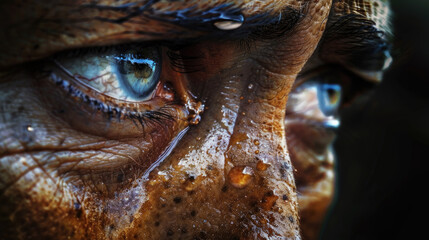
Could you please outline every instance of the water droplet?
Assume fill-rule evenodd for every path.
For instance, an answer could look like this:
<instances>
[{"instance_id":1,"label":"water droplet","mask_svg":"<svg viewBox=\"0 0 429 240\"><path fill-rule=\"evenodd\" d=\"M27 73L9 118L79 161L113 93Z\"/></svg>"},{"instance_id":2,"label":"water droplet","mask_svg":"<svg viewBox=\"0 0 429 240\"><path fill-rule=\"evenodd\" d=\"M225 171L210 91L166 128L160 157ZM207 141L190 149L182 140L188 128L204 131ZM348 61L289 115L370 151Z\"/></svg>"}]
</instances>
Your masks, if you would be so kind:
<instances>
[{"instance_id":1,"label":"water droplet","mask_svg":"<svg viewBox=\"0 0 429 240\"><path fill-rule=\"evenodd\" d=\"M201 116L199 115L198 115L194 116L194 117L190 119L189 123L193 125L197 125L201 120Z\"/></svg>"},{"instance_id":2,"label":"water droplet","mask_svg":"<svg viewBox=\"0 0 429 240\"><path fill-rule=\"evenodd\" d=\"M243 175L244 174L249 175L253 175L253 173L254 173L252 168L247 166L242 170Z\"/></svg>"},{"instance_id":3,"label":"water droplet","mask_svg":"<svg viewBox=\"0 0 429 240\"><path fill-rule=\"evenodd\" d=\"M257 147L260 143L259 140L254 140L254 143Z\"/></svg>"},{"instance_id":4,"label":"water droplet","mask_svg":"<svg viewBox=\"0 0 429 240\"><path fill-rule=\"evenodd\" d=\"M255 150L255 154L259 154L260 151L259 150Z\"/></svg>"},{"instance_id":5,"label":"water droplet","mask_svg":"<svg viewBox=\"0 0 429 240\"><path fill-rule=\"evenodd\" d=\"M194 125L198 124L201 120L201 115L204 111L204 104L200 102L194 102L189 100L186 104L186 106L189 112L189 123L193 125Z\"/></svg>"},{"instance_id":6,"label":"water droplet","mask_svg":"<svg viewBox=\"0 0 429 240\"><path fill-rule=\"evenodd\" d=\"M241 15L237 16L232 17L234 18L229 17L218 21L214 22L214 26L219 29L222 30L234 30L239 28L243 25L244 19L245 18Z\"/></svg>"},{"instance_id":7,"label":"water droplet","mask_svg":"<svg viewBox=\"0 0 429 240\"><path fill-rule=\"evenodd\" d=\"M238 166L231 169L228 174L228 178L230 182L234 187L239 188L243 188L250 184L252 180L253 176L254 173L252 168L247 166Z\"/></svg>"},{"instance_id":8,"label":"water droplet","mask_svg":"<svg viewBox=\"0 0 429 240\"><path fill-rule=\"evenodd\" d=\"M249 84L248 87L249 90L253 89L254 85L253 84Z\"/></svg>"},{"instance_id":9,"label":"water droplet","mask_svg":"<svg viewBox=\"0 0 429 240\"><path fill-rule=\"evenodd\" d=\"M34 131L34 128L30 125L27 126L27 131L32 132Z\"/></svg>"},{"instance_id":10,"label":"water droplet","mask_svg":"<svg viewBox=\"0 0 429 240\"><path fill-rule=\"evenodd\" d=\"M260 171L264 171L268 169L267 168L269 167L269 165L265 163L261 160L257 162L256 169Z\"/></svg>"}]
</instances>

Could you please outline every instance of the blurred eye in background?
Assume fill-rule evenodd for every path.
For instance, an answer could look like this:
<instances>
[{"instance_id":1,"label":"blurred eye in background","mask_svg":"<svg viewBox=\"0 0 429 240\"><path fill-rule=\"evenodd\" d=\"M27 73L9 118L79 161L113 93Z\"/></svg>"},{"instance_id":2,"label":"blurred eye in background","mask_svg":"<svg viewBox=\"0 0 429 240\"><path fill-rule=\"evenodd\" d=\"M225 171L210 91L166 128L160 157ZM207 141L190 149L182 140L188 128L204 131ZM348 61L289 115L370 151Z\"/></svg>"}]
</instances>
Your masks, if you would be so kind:
<instances>
[{"instance_id":1,"label":"blurred eye in background","mask_svg":"<svg viewBox=\"0 0 429 240\"><path fill-rule=\"evenodd\" d=\"M342 91L341 85L337 84L323 83L319 83L317 87L317 94L319 106L320 110L327 116L335 116L337 113L341 103L341 99Z\"/></svg>"},{"instance_id":2,"label":"blurred eye in background","mask_svg":"<svg viewBox=\"0 0 429 240\"><path fill-rule=\"evenodd\" d=\"M361 95L374 87L374 84L346 70L336 67L332 67L319 71L315 71L299 77L289 97L287 108L287 118L292 119L300 119L309 123L320 125L321 124L329 128L337 128L339 125L339 116L342 109L355 101Z\"/></svg>"}]
</instances>

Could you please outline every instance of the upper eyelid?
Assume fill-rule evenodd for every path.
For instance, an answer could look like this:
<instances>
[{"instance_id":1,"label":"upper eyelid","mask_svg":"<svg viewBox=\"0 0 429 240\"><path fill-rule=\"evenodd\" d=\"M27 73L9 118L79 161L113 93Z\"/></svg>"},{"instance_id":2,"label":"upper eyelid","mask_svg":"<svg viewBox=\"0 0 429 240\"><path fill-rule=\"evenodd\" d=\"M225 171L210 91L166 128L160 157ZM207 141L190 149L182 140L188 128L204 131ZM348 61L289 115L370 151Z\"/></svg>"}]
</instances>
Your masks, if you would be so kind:
<instances>
[{"instance_id":1,"label":"upper eyelid","mask_svg":"<svg viewBox=\"0 0 429 240\"><path fill-rule=\"evenodd\" d=\"M167 48L166 55L169 59L170 67L175 71L181 73L190 73L199 72L204 70L204 66L199 60L203 59L204 55L197 52L192 55L188 55L177 53L182 49L187 47L191 44L181 44L179 45L173 42L161 42L163 43L155 42L149 42L144 43L139 43L121 44L109 46L80 48L65 51L55 54L50 58L55 62L58 57L78 57L88 53L95 53L104 54L110 51L118 53L122 51L130 50L134 48L151 47L163 47ZM67 69L63 69L63 70L67 72ZM72 73L68 73L69 75Z\"/></svg>"},{"instance_id":2,"label":"upper eyelid","mask_svg":"<svg viewBox=\"0 0 429 240\"><path fill-rule=\"evenodd\" d=\"M278 15L265 19L259 19L267 16L263 15L254 16L250 19L247 28L245 25L244 27L231 32L226 31L211 31L199 36L186 38L176 38L172 39L168 37L168 32L165 37L157 40L145 40L139 41L131 40L133 41L126 40L112 44L107 44L100 46L98 44L95 46L78 46L68 49L56 52L53 55L63 52L68 52L85 49L117 48L123 46L141 45L150 46L164 46L172 50L179 50L182 48L206 41L223 39L228 40L257 40L272 39L280 37L295 27L303 16L302 12L288 7L286 10Z\"/></svg>"},{"instance_id":3,"label":"upper eyelid","mask_svg":"<svg viewBox=\"0 0 429 240\"><path fill-rule=\"evenodd\" d=\"M304 72L299 74L295 82L293 87L294 89L298 88L306 83L310 82L319 78L324 78L322 77L327 76L333 73L340 73L345 74L352 77L360 80L361 81L367 81L363 77L353 72L342 66L341 66L334 64L324 64L313 69L309 69Z\"/></svg>"},{"instance_id":4,"label":"upper eyelid","mask_svg":"<svg viewBox=\"0 0 429 240\"><path fill-rule=\"evenodd\" d=\"M175 39L168 38L168 32L165 37L157 40L150 40L134 41L125 40L118 43L99 46L78 46L55 53L53 55L63 52L70 52L85 49L119 48L122 46L143 45L148 46L164 46L172 50L179 50L182 48L206 41L223 39L228 40L257 40L274 39L280 37L285 34L296 26L304 15L300 10L296 10L292 8L287 8L278 15L269 17L265 14L257 15L250 18L247 27L246 25L235 31L215 31L215 28L211 31L195 37L183 38L173 38ZM194 31L191 28L190 31Z\"/></svg>"},{"instance_id":5,"label":"upper eyelid","mask_svg":"<svg viewBox=\"0 0 429 240\"><path fill-rule=\"evenodd\" d=\"M233 33L242 35L244 28L247 33L252 32L257 28L270 25L285 25L285 21L291 27L296 24L297 20L302 18L305 7L300 4L296 6L289 4L282 6L283 9L275 11L272 8L261 13L258 11L254 13L246 16L242 13L251 10L248 8L241 8L233 3L224 3L215 5L205 4L208 6L200 7L194 4L188 7L175 9L168 11L164 11L156 10L152 5L158 1L149 1L140 7L137 3L127 3L122 5L116 6L92 4L85 4L80 8L96 9L101 11L105 10L124 14L115 18L97 18L97 20L120 24L131 20L136 17L147 18L179 26L192 31L201 31L209 34L213 33L216 35L225 31L215 27L214 23L223 21L240 22L244 24Z\"/></svg>"}]
</instances>

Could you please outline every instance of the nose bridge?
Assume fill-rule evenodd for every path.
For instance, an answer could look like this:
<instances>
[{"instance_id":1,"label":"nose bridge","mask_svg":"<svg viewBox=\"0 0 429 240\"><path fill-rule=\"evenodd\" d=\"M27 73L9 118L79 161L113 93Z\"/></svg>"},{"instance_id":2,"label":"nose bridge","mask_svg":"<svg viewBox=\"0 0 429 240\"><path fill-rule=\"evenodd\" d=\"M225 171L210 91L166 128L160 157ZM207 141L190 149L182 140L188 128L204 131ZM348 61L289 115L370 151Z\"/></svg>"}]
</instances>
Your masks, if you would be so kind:
<instances>
[{"instance_id":1,"label":"nose bridge","mask_svg":"<svg viewBox=\"0 0 429 240\"><path fill-rule=\"evenodd\" d=\"M263 162L266 164L275 164L280 159L288 159L286 148L284 121L287 99L287 95L294 80L294 76L272 76L265 74L256 79L260 81L250 81L241 94L240 98L240 102L234 126L226 153L226 162L235 165L242 165L251 164L255 165L259 162ZM273 83L268 87L263 85L262 81L269 81ZM250 78L255 75L250 72Z\"/></svg>"},{"instance_id":2,"label":"nose bridge","mask_svg":"<svg viewBox=\"0 0 429 240\"><path fill-rule=\"evenodd\" d=\"M256 78L253 70L248 71L256 64L246 60L218 77L222 83L217 88L213 87L213 99L208 103L201 122L195 127L191 127L188 132L171 154L149 177L146 187L148 199L143 205L141 218L135 222L143 222L140 229L149 237L156 238L160 233L149 227L155 223L158 229L169 229L176 234L180 233L184 237L193 237L203 233L210 239L234 239L234 237L246 237L252 239L279 237L287 237L291 239L299 239L297 200L291 166L286 147L284 129L284 119L288 86L293 83L293 78L286 75L276 75L264 74L265 80L280 83L291 82L279 88L261 83L261 72Z\"/></svg>"},{"instance_id":3,"label":"nose bridge","mask_svg":"<svg viewBox=\"0 0 429 240\"><path fill-rule=\"evenodd\" d=\"M250 70L247 76L250 80L241 93L239 106L233 130L224 155L225 159L224 170L225 180L237 191L247 190L251 195L253 190L261 193L259 207L264 211L279 214L272 218L272 224L281 223L285 232L291 236L299 236L298 225L298 217L296 191L291 164L286 144L284 120L287 99L287 95L294 80L294 76L274 74L267 71L257 74ZM254 76L258 76L255 81Z\"/></svg>"},{"instance_id":4,"label":"nose bridge","mask_svg":"<svg viewBox=\"0 0 429 240\"><path fill-rule=\"evenodd\" d=\"M145 185L147 199L139 211L143 214L132 224L137 224L139 232L148 239L167 238L158 230L166 228L168 234L185 238L198 238L202 234L209 239L271 239L275 238L300 239L296 191L291 164L286 144L284 120L288 93L296 76L316 47L321 35L330 4L329 0L319 1L308 1L311 11L302 21L298 29L273 44L256 43L255 49L243 57L237 57L238 61L234 61L231 67L227 67L207 80L209 91L205 109L200 122L196 126L192 126L167 158L149 175ZM156 228L151 227L155 222Z\"/></svg>"}]
</instances>

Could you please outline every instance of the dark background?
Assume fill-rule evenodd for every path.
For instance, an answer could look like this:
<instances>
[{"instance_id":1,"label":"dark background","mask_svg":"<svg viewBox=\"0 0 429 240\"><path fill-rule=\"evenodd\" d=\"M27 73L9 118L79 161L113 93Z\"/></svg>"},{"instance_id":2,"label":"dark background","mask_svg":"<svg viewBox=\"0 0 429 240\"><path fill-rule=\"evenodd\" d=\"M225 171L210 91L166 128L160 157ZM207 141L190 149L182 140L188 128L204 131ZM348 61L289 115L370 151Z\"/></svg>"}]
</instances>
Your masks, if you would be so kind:
<instances>
[{"instance_id":1,"label":"dark background","mask_svg":"<svg viewBox=\"0 0 429 240\"><path fill-rule=\"evenodd\" d=\"M429 224L427 213L429 182L429 172L426 166L429 159L429 90L428 86L429 75L429 0L393 0L391 2L394 13L393 22L395 38L394 43L394 64L386 74L383 82L369 96L342 113L342 124L335 145L338 159L337 172L337 194L335 202L325 223L325 227L321 240L344 239L427 239Z\"/></svg>"}]
</instances>

